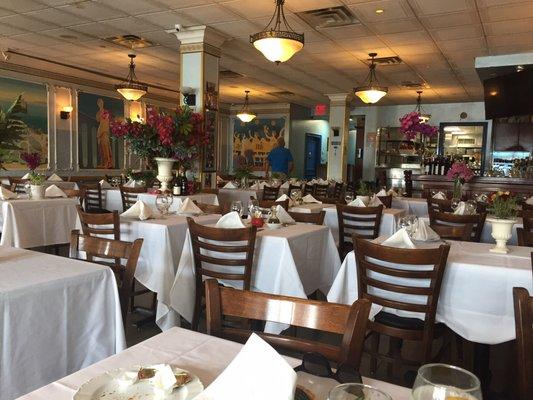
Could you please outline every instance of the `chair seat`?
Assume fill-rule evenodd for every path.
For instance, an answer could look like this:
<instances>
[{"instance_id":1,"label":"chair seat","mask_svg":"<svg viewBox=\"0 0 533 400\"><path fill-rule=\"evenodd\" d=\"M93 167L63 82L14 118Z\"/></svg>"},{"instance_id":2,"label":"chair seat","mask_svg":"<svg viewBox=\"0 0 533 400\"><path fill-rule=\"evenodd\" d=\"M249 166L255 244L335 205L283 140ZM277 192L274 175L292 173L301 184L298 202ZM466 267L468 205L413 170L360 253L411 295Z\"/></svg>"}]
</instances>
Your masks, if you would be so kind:
<instances>
[{"instance_id":1,"label":"chair seat","mask_svg":"<svg viewBox=\"0 0 533 400\"><path fill-rule=\"evenodd\" d=\"M91 208L85 211L85 212L93 214L100 214L107 213L111 213L113 212L106 209L100 208Z\"/></svg>"},{"instance_id":2,"label":"chair seat","mask_svg":"<svg viewBox=\"0 0 533 400\"><path fill-rule=\"evenodd\" d=\"M381 311L375 316L374 321L375 322L395 328L409 330L423 330L425 322L421 319L415 318L404 317L393 314L387 312ZM434 330L439 331L445 327L445 325L441 323L437 323Z\"/></svg>"}]
</instances>

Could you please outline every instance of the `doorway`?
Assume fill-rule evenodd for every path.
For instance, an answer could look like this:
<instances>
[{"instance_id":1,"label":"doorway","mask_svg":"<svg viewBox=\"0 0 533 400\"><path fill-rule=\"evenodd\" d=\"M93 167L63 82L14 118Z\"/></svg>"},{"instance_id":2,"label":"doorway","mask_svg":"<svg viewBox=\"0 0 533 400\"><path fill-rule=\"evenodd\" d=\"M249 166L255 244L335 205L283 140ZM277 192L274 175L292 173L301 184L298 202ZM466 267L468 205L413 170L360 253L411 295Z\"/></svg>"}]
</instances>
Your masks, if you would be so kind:
<instances>
[{"instance_id":1,"label":"doorway","mask_svg":"<svg viewBox=\"0 0 533 400\"><path fill-rule=\"evenodd\" d=\"M317 170L320 164L321 160L321 144L322 140L321 136L316 134L306 133L305 142L305 152L304 175L304 179L314 179L317 175Z\"/></svg>"}]
</instances>

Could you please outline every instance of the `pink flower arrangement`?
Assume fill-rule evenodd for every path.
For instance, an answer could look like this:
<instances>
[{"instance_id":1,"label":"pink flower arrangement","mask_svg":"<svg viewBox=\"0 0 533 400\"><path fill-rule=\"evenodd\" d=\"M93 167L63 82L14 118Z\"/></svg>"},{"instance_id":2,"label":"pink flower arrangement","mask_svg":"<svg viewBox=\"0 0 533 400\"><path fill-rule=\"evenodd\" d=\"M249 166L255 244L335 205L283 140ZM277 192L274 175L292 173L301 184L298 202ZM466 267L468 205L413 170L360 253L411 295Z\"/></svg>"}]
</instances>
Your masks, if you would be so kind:
<instances>
[{"instance_id":1,"label":"pink flower arrangement","mask_svg":"<svg viewBox=\"0 0 533 400\"><path fill-rule=\"evenodd\" d=\"M438 132L438 128L422 122L420 120L420 115L417 111L413 111L403 116L399 119L400 123L400 131L406 138L410 140L414 139L418 135L429 137L434 137Z\"/></svg>"},{"instance_id":2,"label":"pink flower arrangement","mask_svg":"<svg viewBox=\"0 0 533 400\"><path fill-rule=\"evenodd\" d=\"M447 178L455 181L459 181L463 183L470 181L474 175L473 171L469 168L467 164L463 162L455 162L447 172Z\"/></svg>"},{"instance_id":3,"label":"pink flower arrangement","mask_svg":"<svg viewBox=\"0 0 533 400\"><path fill-rule=\"evenodd\" d=\"M33 171L38 168L41 162L41 157L39 153L35 152L36 153L21 153L20 158L26 163L28 168L32 171Z\"/></svg>"}]
</instances>

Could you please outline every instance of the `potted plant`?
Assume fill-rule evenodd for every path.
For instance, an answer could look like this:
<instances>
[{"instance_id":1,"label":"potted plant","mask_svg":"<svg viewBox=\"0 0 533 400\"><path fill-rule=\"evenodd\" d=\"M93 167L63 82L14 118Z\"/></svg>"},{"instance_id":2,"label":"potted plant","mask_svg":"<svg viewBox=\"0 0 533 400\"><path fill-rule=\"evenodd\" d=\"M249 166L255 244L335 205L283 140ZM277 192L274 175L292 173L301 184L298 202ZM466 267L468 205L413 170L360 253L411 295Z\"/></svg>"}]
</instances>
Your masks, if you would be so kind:
<instances>
[{"instance_id":1,"label":"potted plant","mask_svg":"<svg viewBox=\"0 0 533 400\"><path fill-rule=\"evenodd\" d=\"M41 158L39 153L22 153L20 157L22 161L24 161L30 170L28 178L30 183L30 194L31 198L36 199L42 199L44 196L44 187L43 185L46 179L46 178L43 174L39 174L35 171L41 163Z\"/></svg>"},{"instance_id":2,"label":"potted plant","mask_svg":"<svg viewBox=\"0 0 533 400\"><path fill-rule=\"evenodd\" d=\"M496 242L496 246L490 249L491 252L502 253L508 253L509 251L506 245L512 234L512 227L516 222L517 208L518 202L516 198L512 196L510 192L506 191L506 192L499 191L490 195L488 198L490 217L486 220L492 224L492 236Z\"/></svg>"},{"instance_id":3,"label":"potted plant","mask_svg":"<svg viewBox=\"0 0 533 400\"><path fill-rule=\"evenodd\" d=\"M462 187L464 183L469 181L473 178L474 174L467 164L461 161L459 162L455 162L447 172L447 178L453 180L454 184L453 191L453 199L461 200L462 196Z\"/></svg>"},{"instance_id":4,"label":"potted plant","mask_svg":"<svg viewBox=\"0 0 533 400\"><path fill-rule=\"evenodd\" d=\"M373 192L371 189L365 182L361 181L356 192L356 198L360 199L365 205L368 205L373 194Z\"/></svg>"},{"instance_id":5,"label":"potted plant","mask_svg":"<svg viewBox=\"0 0 533 400\"><path fill-rule=\"evenodd\" d=\"M161 191L168 190L168 185L173 179L172 170L175 162L179 163L182 167L186 167L199 157L201 148L209 143L209 138L204 129L203 116L198 113L194 113L188 106L180 106L172 115L160 112L153 108L148 108L146 122L136 122L128 118L124 121L116 121L111 124L111 132L114 137L123 137L133 153L145 159L149 164L153 160L157 163L158 169L157 179L161 182Z\"/></svg>"},{"instance_id":6,"label":"potted plant","mask_svg":"<svg viewBox=\"0 0 533 400\"><path fill-rule=\"evenodd\" d=\"M250 167L246 165L240 165L235 171L235 179L241 183L241 188L246 188L248 185L248 180L253 177L253 174Z\"/></svg>"}]
</instances>

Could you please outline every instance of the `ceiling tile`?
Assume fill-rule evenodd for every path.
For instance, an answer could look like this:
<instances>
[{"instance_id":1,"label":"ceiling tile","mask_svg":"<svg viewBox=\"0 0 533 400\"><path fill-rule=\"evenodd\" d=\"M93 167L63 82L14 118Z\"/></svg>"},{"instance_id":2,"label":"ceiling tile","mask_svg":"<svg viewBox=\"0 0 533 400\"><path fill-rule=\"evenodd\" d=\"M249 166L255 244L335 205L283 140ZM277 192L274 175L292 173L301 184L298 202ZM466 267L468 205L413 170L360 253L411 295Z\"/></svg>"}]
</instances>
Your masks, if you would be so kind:
<instances>
[{"instance_id":1,"label":"ceiling tile","mask_svg":"<svg viewBox=\"0 0 533 400\"><path fill-rule=\"evenodd\" d=\"M465 25L449 28L444 28L433 30L431 32L435 39L435 40L440 41L462 39L466 39L479 37L483 37L483 32L480 25Z\"/></svg>"},{"instance_id":2,"label":"ceiling tile","mask_svg":"<svg viewBox=\"0 0 533 400\"><path fill-rule=\"evenodd\" d=\"M472 50L485 48L485 43L483 38L472 38L470 39L462 39L447 41L442 41L438 42L439 46L446 51L451 52L458 51L458 52L472 49Z\"/></svg>"},{"instance_id":3,"label":"ceiling tile","mask_svg":"<svg viewBox=\"0 0 533 400\"><path fill-rule=\"evenodd\" d=\"M192 23L191 19L186 17L182 14L177 12L169 11L165 11L163 12L151 13L138 16L138 18L145 20L153 24L166 29L170 29L174 28L176 24L191 25Z\"/></svg>"},{"instance_id":4,"label":"ceiling tile","mask_svg":"<svg viewBox=\"0 0 533 400\"><path fill-rule=\"evenodd\" d=\"M59 8L60 9L79 16L94 21L102 21L108 19L123 17L128 16L125 12L117 9L111 8L105 5L90 1L85 2L80 2L69 5L64 6Z\"/></svg>"},{"instance_id":5,"label":"ceiling tile","mask_svg":"<svg viewBox=\"0 0 533 400\"><path fill-rule=\"evenodd\" d=\"M477 13L473 12L463 12L459 13L454 13L443 15L437 15L426 17L421 17L421 20L425 27L429 29L433 29L446 28L465 25L476 24L480 23Z\"/></svg>"},{"instance_id":6,"label":"ceiling tile","mask_svg":"<svg viewBox=\"0 0 533 400\"><path fill-rule=\"evenodd\" d=\"M57 25L40 21L22 14L18 14L0 18L0 26L4 25L4 24L13 26L14 27L18 27L35 32L50 29L56 28Z\"/></svg>"},{"instance_id":7,"label":"ceiling tile","mask_svg":"<svg viewBox=\"0 0 533 400\"><path fill-rule=\"evenodd\" d=\"M363 25L359 24L350 26L329 28L320 30L320 33L331 39L344 39L357 38L371 35L370 30Z\"/></svg>"},{"instance_id":8,"label":"ceiling tile","mask_svg":"<svg viewBox=\"0 0 533 400\"><path fill-rule=\"evenodd\" d=\"M150 13L165 10L164 6L157 4L157 2L153 2L145 0L99 0L99 2L110 7L121 10L131 15L135 15L139 14Z\"/></svg>"},{"instance_id":9,"label":"ceiling tile","mask_svg":"<svg viewBox=\"0 0 533 400\"><path fill-rule=\"evenodd\" d=\"M515 4L510 4L502 6L485 8L480 10L480 14L483 22L508 21L533 17L533 1L526 1L526 2Z\"/></svg>"},{"instance_id":10,"label":"ceiling tile","mask_svg":"<svg viewBox=\"0 0 533 400\"><path fill-rule=\"evenodd\" d=\"M517 33L533 32L533 18L528 18L526 19L514 20L511 24L507 21L503 21L490 23L485 23L484 26L487 36L494 35L504 35L508 34Z\"/></svg>"},{"instance_id":11,"label":"ceiling tile","mask_svg":"<svg viewBox=\"0 0 533 400\"><path fill-rule=\"evenodd\" d=\"M438 0L412 0L413 7L418 11L420 15L445 14L453 12L463 12L469 9L472 9L472 4L471 0L444 0L446 1Z\"/></svg>"},{"instance_id":12,"label":"ceiling tile","mask_svg":"<svg viewBox=\"0 0 533 400\"><path fill-rule=\"evenodd\" d=\"M182 9L179 13L183 13L187 17L198 22L206 25L210 25L215 23L224 22L235 21L239 19L237 15L229 10L222 7L216 4L187 8Z\"/></svg>"},{"instance_id":13,"label":"ceiling tile","mask_svg":"<svg viewBox=\"0 0 533 400\"><path fill-rule=\"evenodd\" d=\"M71 28L72 29L90 36L101 38L105 38L113 36L123 35L131 32L109 25L105 25L101 23L89 23L91 24L78 25Z\"/></svg>"},{"instance_id":14,"label":"ceiling tile","mask_svg":"<svg viewBox=\"0 0 533 400\"><path fill-rule=\"evenodd\" d=\"M357 4L349 7L365 22L370 22L375 23L399 19L406 19L413 16L407 3L403 0L383 0L379 1L375 1L367 3ZM385 11L380 14L376 13L376 9L382 9Z\"/></svg>"},{"instance_id":15,"label":"ceiling tile","mask_svg":"<svg viewBox=\"0 0 533 400\"><path fill-rule=\"evenodd\" d=\"M204 5L213 3L213 1L211 0L186 0L188 1L180 0L157 0L158 2L163 4L167 6L171 9L177 9L186 8L194 6Z\"/></svg>"},{"instance_id":16,"label":"ceiling tile","mask_svg":"<svg viewBox=\"0 0 533 400\"><path fill-rule=\"evenodd\" d=\"M374 23L370 26L371 30L372 30L378 34L388 34L406 32L416 31L422 29L422 25L415 19L405 19L403 20L398 20Z\"/></svg>"},{"instance_id":17,"label":"ceiling tile","mask_svg":"<svg viewBox=\"0 0 533 400\"><path fill-rule=\"evenodd\" d=\"M58 9L49 8L47 9L26 13L25 15L50 23L61 26L68 26L85 23L92 22L80 16L62 11Z\"/></svg>"},{"instance_id":18,"label":"ceiling tile","mask_svg":"<svg viewBox=\"0 0 533 400\"><path fill-rule=\"evenodd\" d=\"M289 1L285 3L285 9L295 12L299 12L313 10L321 9L339 6L343 4L338 0L299 0L295 1ZM273 11L274 7L271 1L271 8Z\"/></svg>"},{"instance_id":19,"label":"ceiling tile","mask_svg":"<svg viewBox=\"0 0 533 400\"><path fill-rule=\"evenodd\" d=\"M488 36L487 39L490 48L494 47L510 45L513 46L518 46L527 45L531 46L533 39L533 35L529 32L525 33L520 33L516 34L502 35Z\"/></svg>"},{"instance_id":20,"label":"ceiling tile","mask_svg":"<svg viewBox=\"0 0 533 400\"><path fill-rule=\"evenodd\" d=\"M46 5L33 0L3 0L0 2L0 6L5 9L19 13L22 13L30 11L42 9L46 8Z\"/></svg>"},{"instance_id":21,"label":"ceiling tile","mask_svg":"<svg viewBox=\"0 0 533 400\"><path fill-rule=\"evenodd\" d=\"M122 18L104 21L101 25L104 25L120 29L132 34L139 34L145 32L161 30L161 28L146 21L139 19L135 17L125 17L127 18Z\"/></svg>"},{"instance_id":22,"label":"ceiling tile","mask_svg":"<svg viewBox=\"0 0 533 400\"><path fill-rule=\"evenodd\" d=\"M220 5L228 9L237 14L249 19L270 17L274 14L275 7L273 2L269 0L256 0L252 1L246 0L235 0L231 1L226 1Z\"/></svg>"},{"instance_id":23,"label":"ceiling tile","mask_svg":"<svg viewBox=\"0 0 533 400\"><path fill-rule=\"evenodd\" d=\"M431 42L430 36L424 31L416 31L414 32L409 32L392 34L382 35L380 37L384 42L391 46L399 46L409 44L419 43L423 44L427 44Z\"/></svg>"}]
</instances>

